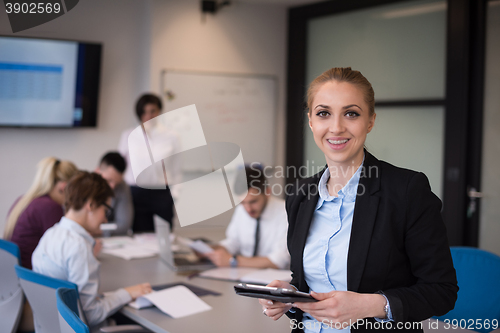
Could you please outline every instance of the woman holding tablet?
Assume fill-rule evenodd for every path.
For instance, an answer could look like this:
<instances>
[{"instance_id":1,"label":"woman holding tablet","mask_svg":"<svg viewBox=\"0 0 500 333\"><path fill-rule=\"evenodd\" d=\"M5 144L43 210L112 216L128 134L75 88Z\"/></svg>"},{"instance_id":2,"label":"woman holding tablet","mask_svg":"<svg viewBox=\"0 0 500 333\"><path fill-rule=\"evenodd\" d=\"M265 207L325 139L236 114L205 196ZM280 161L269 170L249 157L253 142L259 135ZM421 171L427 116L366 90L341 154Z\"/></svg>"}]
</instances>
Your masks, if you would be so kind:
<instances>
[{"instance_id":1,"label":"woman holding tablet","mask_svg":"<svg viewBox=\"0 0 500 333\"><path fill-rule=\"evenodd\" d=\"M373 330L391 329L422 332L421 321L432 316L442 315L453 309L458 289L444 224L441 217L441 201L432 193L426 176L422 173L400 168L379 160L364 149L365 138L375 125L374 93L370 83L361 73L350 68L332 68L315 79L309 86L307 97L309 123L315 142L325 155L328 168L300 182L288 197L286 203L289 224L288 235L288 247L291 257L292 282L273 281L269 286L293 289L311 293L319 302L290 304L260 299L265 315L277 321L285 312L291 319L292 332L326 332L338 329Z\"/></svg>"}]
</instances>

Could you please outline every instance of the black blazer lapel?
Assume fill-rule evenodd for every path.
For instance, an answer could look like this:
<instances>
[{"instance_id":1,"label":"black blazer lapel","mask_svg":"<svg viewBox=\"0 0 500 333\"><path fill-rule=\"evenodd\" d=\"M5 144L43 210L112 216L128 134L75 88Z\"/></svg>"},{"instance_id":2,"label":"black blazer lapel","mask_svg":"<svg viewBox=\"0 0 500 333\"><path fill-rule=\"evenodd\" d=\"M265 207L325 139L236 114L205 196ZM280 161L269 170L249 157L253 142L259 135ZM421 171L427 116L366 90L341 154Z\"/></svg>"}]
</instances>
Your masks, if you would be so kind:
<instances>
[{"instance_id":1,"label":"black blazer lapel","mask_svg":"<svg viewBox=\"0 0 500 333\"><path fill-rule=\"evenodd\" d=\"M365 151L365 160L358 187L358 194L356 200L353 218L347 264L347 287L349 291L357 291L362 277L369 248L378 208L379 197L374 194L380 189L380 168L379 161L372 155Z\"/></svg>"}]
</instances>

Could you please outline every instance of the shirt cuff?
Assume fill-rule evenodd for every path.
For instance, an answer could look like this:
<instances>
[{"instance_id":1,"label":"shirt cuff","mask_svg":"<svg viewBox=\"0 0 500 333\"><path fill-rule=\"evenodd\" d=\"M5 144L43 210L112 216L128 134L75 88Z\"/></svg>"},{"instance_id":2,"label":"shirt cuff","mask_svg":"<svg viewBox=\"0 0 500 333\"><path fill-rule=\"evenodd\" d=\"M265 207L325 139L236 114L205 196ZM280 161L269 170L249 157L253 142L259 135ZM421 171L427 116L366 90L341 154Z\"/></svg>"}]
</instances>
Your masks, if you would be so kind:
<instances>
[{"instance_id":1,"label":"shirt cuff","mask_svg":"<svg viewBox=\"0 0 500 333\"><path fill-rule=\"evenodd\" d=\"M290 263L290 256L289 256L287 251L275 251L267 255L267 257L272 263L278 267L278 269L284 270L289 269Z\"/></svg>"},{"instance_id":2,"label":"shirt cuff","mask_svg":"<svg viewBox=\"0 0 500 333\"><path fill-rule=\"evenodd\" d=\"M394 321L393 318L391 309L389 301L387 297L383 293L379 293L380 295L384 297L387 303L388 309L387 318L382 319L380 318L374 318L377 322L386 323L384 322Z\"/></svg>"},{"instance_id":3,"label":"shirt cuff","mask_svg":"<svg viewBox=\"0 0 500 333\"><path fill-rule=\"evenodd\" d=\"M232 255L236 255L238 251L238 247L236 246L235 246L234 242L227 238L219 242L219 245L223 247Z\"/></svg>"},{"instance_id":4,"label":"shirt cuff","mask_svg":"<svg viewBox=\"0 0 500 333\"><path fill-rule=\"evenodd\" d=\"M105 292L104 295L105 297L109 295L112 295L118 299L121 304L126 304L132 301L132 297L131 296L125 289L121 288L117 290L112 292Z\"/></svg>"}]
</instances>

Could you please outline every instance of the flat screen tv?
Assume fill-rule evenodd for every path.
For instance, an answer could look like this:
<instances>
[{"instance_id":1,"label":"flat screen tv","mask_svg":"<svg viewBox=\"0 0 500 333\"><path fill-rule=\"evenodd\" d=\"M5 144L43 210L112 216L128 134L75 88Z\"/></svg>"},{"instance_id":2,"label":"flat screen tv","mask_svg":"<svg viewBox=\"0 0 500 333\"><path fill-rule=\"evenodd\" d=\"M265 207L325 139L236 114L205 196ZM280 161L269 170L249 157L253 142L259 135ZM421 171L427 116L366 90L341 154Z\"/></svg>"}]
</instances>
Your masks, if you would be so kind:
<instances>
[{"instance_id":1,"label":"flat screen tv","mask_svg":"<svg viewBox=\"0 0 500 333\"><path fill-rule=\"evenodd\" d=\"M66 128L79 127L96 127L102 44L71 41L0 36L0 127L62 127Z\"/></svg>"}]
</instances>

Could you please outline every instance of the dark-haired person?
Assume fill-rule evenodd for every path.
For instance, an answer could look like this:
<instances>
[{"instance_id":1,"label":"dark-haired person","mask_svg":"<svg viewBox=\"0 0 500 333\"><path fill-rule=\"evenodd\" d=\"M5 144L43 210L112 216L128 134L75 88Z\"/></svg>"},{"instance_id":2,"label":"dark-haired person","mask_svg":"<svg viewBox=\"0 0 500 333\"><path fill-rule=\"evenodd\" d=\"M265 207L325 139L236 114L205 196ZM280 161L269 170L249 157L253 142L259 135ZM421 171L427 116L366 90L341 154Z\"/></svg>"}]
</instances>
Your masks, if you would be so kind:
<instances>
[{"instance_id":1,"label":"dark-haired person","mask_svg":"<svg viewBox=\"0 0 500 333\"><path fill-rule=\"evenodd\" d=\"M170 223L172 228L173 208L173 200L172 195L176 196L178 193L171 193L170 189L167 185L165 190L165 183L161 163L157 163L142 172L140 178L140 185L136 183L131 167L127 168L124 175L125 182L130 186L133 200L134 209L133 232L145 232L154 231L154 226L153 215L157 214ZM168 131L159 122L152 126L148 126L148 133L147 137L150 142L160 142L156 147L161 146L163 156L170 156L180 151L179 141L177 135ZM161 98L153 94L144 94L137 99L135 110L136 115L141 124L145 123L161 114L162 106ZM122 156L126 159L128 165L131 166L128 142L128 138L130 134L135 128L131 128L123 132L119 143L118 150ZM172 183L180 183L180 166L177 160L169 159L165 166L169 174L174 175L168 181Z\"/></svg>"},{"instance_id":2,"label":"dark-haired person","mask_svg":"<svg viewBox=\"0 0 500 333\"><path fill-rule=\"evenodd\" d=\"M106 213L110 206L113 192L106 181L99 175L95 173L81 172L68 183L65 190L65 202L66 214L59 222L45 232L33 254L32 261L34 271L54 278L70 281L77 285L83 310L92 330L98 327L111 315L132 300L151 291L150 283L145 283L117 290L103 295L99 295L99 271L100 263L93 254L93 249L95 242L91 235L99 232L101 224L106 222Z\"/></svg>"},{"instance_id":3,"label":"dark-haired person","mask_svg":"<svg viewBox=\"0 0 500 333\"><path fill-rule=\"evenodd\" d=\"M246 267L269 268L288 269L290 260L286 245L287 222L284 201L271 195L265 176L260 168L251 165L245 167L247 188L243 189L235 188L235 194L244 194L248 188L248 194L236 208L226 232L226 238L214 247L214 251L206 255L212 262L218 266Z\"/></svg>"},{"instance_id":4,"label":"dark-haired person","mask_svg":"<svg viewBox=\"0 0 500 333\"><path fill-rule=\"evenodd\" d=\"M378 159L364 149L366 137L374 127L376 115L373 89L369 81L359 72L348 68L331 68L319 76L310 84L307 95L309 124L316 144L324 154L327 167L315 175L300 181L296 188L287 193L286 207L289 225L288 232L288 246L291 256L291 269L293 278L291 282L273 281L269 286L297 289L311 294L318 302L286 304L263 299L259 301L266 316L276 320L286 313L292 320L293 332L338 332L339 328L346 332L352 330L363 332L388 331L423 332L421 322L433 316L444 315L453 308L457 297L458 286L448 243L446 229L441 216L441 201L432 192L427 177L422 173L400 168Z\"/></svg>"},{"instance_id":5,"label":"dark-haired person","mask_svg":"<svg viewBox=\"0 0 500 333\"><path fill-rule=\"evenodd\" d=\"M108 218L108 222L116 223L118 229L110 231L104 231L103 236L118 235L126 235L131 232L134 212L131 192L130 188L123 180L123 176L127 165L125 159L117 152L107 152L101 159L99 165L94 171L99 174L107 181L109 186L113 189L114 193L111 206L113 207L112 213Z\"/></svg>"}]
</instances>

